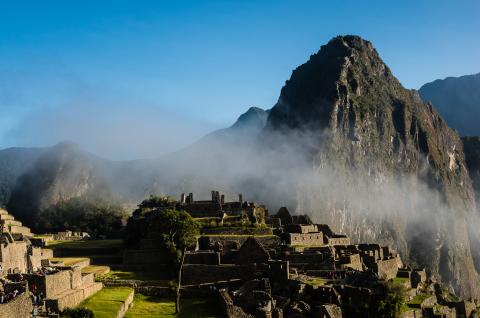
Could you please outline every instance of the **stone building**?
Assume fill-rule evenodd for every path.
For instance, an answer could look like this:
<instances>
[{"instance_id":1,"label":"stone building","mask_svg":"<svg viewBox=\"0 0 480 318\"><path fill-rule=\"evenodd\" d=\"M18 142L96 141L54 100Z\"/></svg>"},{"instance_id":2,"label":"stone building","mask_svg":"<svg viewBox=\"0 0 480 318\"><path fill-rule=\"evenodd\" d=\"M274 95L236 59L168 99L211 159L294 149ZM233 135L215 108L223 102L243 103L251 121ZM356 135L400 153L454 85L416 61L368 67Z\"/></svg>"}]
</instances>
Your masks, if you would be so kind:
<instances>
[{"instance_id":1,"label":"stone building","mask_svg":"<svg viewBox=\"0 0 480 318\"><path fill-rule=\"evenodd\" d=\"M6 274L15 272L22 273L37 270L41 265L41 260L44 259L51 258L53 254L51 250L34 247L31 243L28 237L20 232L28 233L31 235L30 229L22 226L18 227L12 227L10 222L14 221L10 216L5 210L0 210L0 215L4 217L0 225L0 276Z\"/></svg>"},{"instance_id":2,"label":"stone building","mask_svg":"<svg viewBox=\"0 0 480 318\"><path fill-rule=\"evenodd\" d=\"M324 245L324 236L322 232L318 230L317 225L313 224L308 225L296 224L289 224L284 226L286 243L291 246L319 246Z\"/></svg>"},{"instance_id":3,"label":"stone building","mask_svg":"<svg viewBox=\"0 0 480 318\"><path fill-rule=\"evenodd\" d=\"M340 245L350 245L351 241L349 237L345 235L341 234L334 233L329 226L330 225L324 224L317 224L318 229L324 234L324 243L327 245L333 245L331 246Z\"/></svg>"},{"instance_id":4,"label":"stone building","mask_svg":"<svg viewBox=\"0 0 480 318\"><path fill-rule=\"evenodd\" d=\"M223 220L224 217L246 217L253 223L263 223L265 218L268 213L265 206L256 204L256 203L244 201L242 194L239 194L238 201L225 202L225 195L221 194L217 191L211 191L211 200L194 200L193 192L187 196L183 192L180 197L179 207L189 213L195 218L219 218Z\"/></svg>"},{"instance_id":5,"label":"stone building","mask_svg":"<svg viewBox=\"0 0 480 318\"><path fill-rule=\"evenodd\" d=\"M182 285L201 284L211 284L228 281L245 281L253 279L255 276L260 274L266 277L274 277L279 280L284 280L289 278L289 268L288 261L280 260L273 260L268 252L258 239L249 236L243 243L238 250L219 251L203 250L199 250L187 253L185 259L185 263L182 269ZM217 263L218 259L221 262Z\"/></svg>"}]
</instances>

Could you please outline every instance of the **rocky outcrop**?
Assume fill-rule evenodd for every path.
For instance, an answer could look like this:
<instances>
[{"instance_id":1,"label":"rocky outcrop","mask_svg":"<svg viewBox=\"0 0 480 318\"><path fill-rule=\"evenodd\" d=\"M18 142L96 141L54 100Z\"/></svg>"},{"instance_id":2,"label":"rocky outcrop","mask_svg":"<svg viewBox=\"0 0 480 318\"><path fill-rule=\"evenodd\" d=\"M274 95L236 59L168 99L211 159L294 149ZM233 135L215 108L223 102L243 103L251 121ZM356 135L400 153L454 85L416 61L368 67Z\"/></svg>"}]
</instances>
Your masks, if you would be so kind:
<instances>
[{"instance_id":1,"label":"rocky outcrop","mask_svg":"<svg viewBox=\"0 0 480 318\"><path fill-rule=\"evenodd\" d=\"M467 224L474 207L474 194L465 163L462 143L457 133L449 127L431 104L423 102L417 92L404 88L381 59L371 43L356 36L340 36L333 39L304 64L295 69L283 88L277 103L271 110L263 136L264 144L273 147L284 144L286 140L293 139L294 151L305 153L304 160L312 165L312 173L306 186L298 188L298 208L304 211L311 211L324 223L333 224L337 231L348 233L354 240L379 240L396 246L406 259L418 264L427 265L433 274L452 284L461 293L478 295L478 276L473 262Z\"/></svg>"}]
</instances>

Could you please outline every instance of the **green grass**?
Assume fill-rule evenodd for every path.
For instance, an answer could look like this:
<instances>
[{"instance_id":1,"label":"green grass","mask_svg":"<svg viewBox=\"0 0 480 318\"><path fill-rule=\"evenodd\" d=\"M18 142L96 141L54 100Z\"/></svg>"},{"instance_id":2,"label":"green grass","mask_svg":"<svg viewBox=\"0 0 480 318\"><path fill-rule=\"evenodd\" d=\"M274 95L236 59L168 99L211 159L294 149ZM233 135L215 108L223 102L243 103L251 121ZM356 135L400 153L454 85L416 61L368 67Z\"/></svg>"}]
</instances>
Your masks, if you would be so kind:
<instances>
[{"instance_id":1,"label":"green grass","mask_svg":"<svg viewBox=\"0 0 480 318\"><path fill-rule=\"evenodd\" d=\"M412 300L407 303L407 305L412 305L417 307L420 306L423 301L431 295L425 294L418 294L420 295L416 295Z\"/></svg>"},{"instance_id":2,"label":"green grass","mask_svg":"<svg viewBox=\"0 0 480 318\"><path fill-rule=\"evenodd\" d=\"M82 273L86 274L93 273L95 274L95 277L106 275L110 270L108 266L89 265L89 266L86 267L82 269Z\"/></svg>"},{"instance_id":3,"label":"green grass","mask_svg":"<svg viewBox=\"0 0 480 318\"><path fill-rule=\"evenodd\" d=\"M68 257L62 258L58 257L56 258L50 258L50 261L54 262L58 262L62 261L63 262L65 266L72 266L83 261L88 260L88 258L76 257Z\"/></svg>"},{"instance_id":4,"label":"green grass","mask_svg":"<svg viewBox=\"0 0 480 318\"><path fill-rule=\"evenodd\" d=\"M257 237L275 237L275 235L271 234L263 234L259 235L251 234L203 234L200 236L207 237L233 237L252 237L250 236Z\"/></svg>"},{"instance_id":5,"label":"green grass","mask_svg":"<svg viewBox=\"0 0 480 318\"><path fill-rule=\"evenodd\" d=\"M35 238L48 238L53 237L52 235L48 234L36 234L32 237Z\"/></svg>"},{"instance_id":6,"label":"green grass","mask_svg":"<svg viewBox=\"0 0 480 318\"><path fill-rule=\"evenodd\" d=\"M134 300L134 305L126 314L125 318L216 318L221 316L216 310L218 306L210 300L202 299L187 299L189 298L182 299L181 306L181 313L178 315L175 314L175 304L173 300L159 297L136 294Z\"/></svg>"},{"instance_id":7,"label":"green grass","mask_svg":"<svg viewBox=\"0 0 480 318\"><path fill-rule=\"evenodd\" d=\"M137 272L131 271L112 270L103 277L107 279L126 280L131 280L154 281L160 281L164 280L167 287L169 281L164 273L160 272L155 272L141 271Z\"/></svg>"},{"instance_id":8,"label":"green grass","mask_svg":"<svg viewBox=\"0 0 480 318\"><path fill-rule=\"evenodd\" d=\"M105 287L94 295L89 298L81 303L79 307L86 307L94 312L95 318L109 318L116 317L116 315L122 306L127 297L133 290L132 288L124 287L117 287L113 288Z\"/></svg>"},{"instance_id":9,"label":"green grass","mask_svg":"<svg viewBox=\"0 0 480 318\"><path fill-rule=\"evenodd\" d=\"M392 280L394 284L402 285L406 283L409 283L410 279L405 277L394 277L396 278L392 278L394 279Z\"/></svg>"},{"instance_id":10,"label":"green grass","mask_svg":"<svg viewBox=\"0 0 480 318\"><path fill-rule=\"evenodd\" d=\"M122 247L122 240L107 239L109 240L93 240L71 241L54 241L48 242L48 247L61 248L81 249L104 248L117 248Z\"/></svg>"},{"instance_id":11,"label":"green grass","mask_svg":"<svg viewBox=\"0 0 480 318\"><path fill-rule=\"evenodd\" d=\"M310 279L306 279L302 280L303 283L308 284L314 286L320 286L324 285L330 281L331 280L320 278L308 278Z\"/></svg>"}]
</instances>

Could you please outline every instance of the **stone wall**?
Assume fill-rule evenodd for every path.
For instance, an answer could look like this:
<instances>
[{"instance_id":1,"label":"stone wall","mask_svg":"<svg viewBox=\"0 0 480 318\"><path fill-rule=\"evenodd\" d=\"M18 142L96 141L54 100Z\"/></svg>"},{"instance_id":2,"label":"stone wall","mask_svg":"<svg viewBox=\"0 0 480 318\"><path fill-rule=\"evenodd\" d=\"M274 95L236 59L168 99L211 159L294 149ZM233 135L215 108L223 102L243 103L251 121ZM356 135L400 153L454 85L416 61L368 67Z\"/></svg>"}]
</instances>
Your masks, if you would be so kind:
<instances>
[{"instance_id":1,"label":"stone wall","mask_svg":"<svg viewBox=\"0 0 480 318\"><path fill-rule=\"evenodd\" d=\"M426 273L427 272L423 269L419 270L413 270L410 276L411 287L413 288L417 288L417 286L421 283L425 282L427 277Z\"/></svg>"},{"instance_id":2,"label":"stone wall","mask_svg":"<svg viewBox=\"0 0 480 318\"><path fill-rule=\"evenodd\" d=\"M27 292L24 292L8 303L0 304L0 318L30 318L32 310L33 309L31 300Z\"/></svg>"},{"instance_id":3,"label":"stone wall","mask_svg":"<svg viewBox=\"0 0 480 318\"><path fill-rule=\"evenodd\" d=\"M212 283L220 281L227 281L233 279L242 279L246 280L254 278L255 266L245 265L208 265L184 264L182 272L182 285L192 285L197 284Z\"/></svg>"},{"instance_id":4,"label":"stone wall","mask_svg":"<svg viewBox=\"0 0 480 318\"><path fill-rule=\"evenodd\" d=\"M219 301L220 307L223 313L226 318L254 318L253 316L244 312L241 307L234 305L234 303L229 294L227 290L224 289L219 291Z\"/></svg>"},{"instance_id":5,"label":"stone wall","mask_svg":"<svg viewBox=\"0 0 480 318\"><path fill-rule=\"evenodd\" d=\"M200 251L196 252L187 252L185 255L185 264L199 264L216 265L220 265L220 254L219 252L209 251Z\"/></svg>"},{"instance_id":6,"label":"stone wall","mask_svg":"<svg viewBox=\"0 0 480 318\"><path fill-rule=\"evenodd\" d=\"M44 276L45 284L45 294L44 292L45 297L49 298L62 292L72 288L71 281L71 275L70 271L63 271L63 270L53 274Z\"/></svg>"},{"instance_id":7,"label":"stone wall","mask_svg":"<svg viewBox=\"0 0 480 318\"><path fill-rule=\"evenodd\" d=\"M16 269L22 272L27 272L28 268L27 257L27 245L25 241L14 241L12 242L0 244L0 263L5 273L12 272Z\"/></svg>"},{"instance_id":8,"label":"stone wall","mask_svg":"<svg viewBox=\"0 0 480 318\"><path fill-rule=\"evenodd\" d=\"M296 224L286 224L284 228L285 228L285 232L290 233L300 233L298 234L314 233L319 232L317 225L313 224L308 225Z\"/></svg>"},{"instance_id":9,"label":"stone wall","mask_svg":"<svg viewBox=\"0 0 480 318\"><path fill-rule=\"evenodd\" d=\"M341 318L343 317L341 308L339 306L331 304L325 304L327 305L322 305L315 309L315 317L330 318Z\"/></svg>"},{"instance_id":10,"label":"stone wall","mask_svg":"<svg viewBox=\"0 0 480 318\"><path fill-rule=\"evenodd\" d=\"M91 296L103 288L102 283L94 282L94 283L83 285L74 289L71 289L46 300L46 307L50 310L56 312L64 310L66 308L72 308L78 305L85 299Z\"/></svg>"},{"instance_id":11,"label":"stone wall","mask_svg":"<svg viewBox=\"0 0 480 318\"><path fill-rule=\"evenodd\" d=\"M350 238L346 236L342 236L338 235L338 236L329 237L325 236L326 240L326 243L329 245L335 246L336 245L350 245L351 243L351 242Z\"/></svg>"},{"instance_id":12,"label":"stone wall","mask_svg":"<svg viewBox=\"0 0 480 318\"><path fill-rule=\"evenodd\" d=\"M353 255L342 256L340 260L341 266L343 268L349 268L361 271L363 268L361 258L359 254L351 254Z\"/></svg>"},{"instance_id":13,"label":"stone wall","mask_svg":"<svg viewBox=\"0 0 480 318\"><path fill-rule=\"evenodd\" d=\"M291 253L286 253L284 257L284 259L289 261L292 266L296 264L313 264L320 265L327 260L332 258L321 253L303 253L293 252Z\"/></svg>"},{"instance_id":14,"label":"stone wall","mask_svg":"<svg viewBox=\"0 0 480 318\"><path fill-rule=\"evenodd\" d=\"M390 258L392 259L382 260L378 260L372 267L372 268L378 275L380 279L388 280L391 279L395 278L397 276L398 268L398 262L396 258Z\"/></svg>"},{"instance_id":15,"label":"stone wall","mask_svg":"<svg viewBox=\"0 0 480 318\"><path fill-rule=\"evenodd\" d=\"M287 244L294 246L319 246L324 244L324 238L322 232L317 232L319 233L289 233L287 236Z\"/></svg>"},{"instance_id":16,"label":"stone wall","mask_svg":"<svg viewBox=\"0 0 480 318\"><path fill-rule=\"evenodd\" d=\"M273 235L272 228L240 227L212 227L210 228L203 228L200 232L204 235L260 235Z\"/></svg>"},{"instance_id":17,"label":"stone wall","mask_svg":"<svg viewBox=\"0 0 480 318\"><path fill-rule=\"evenodd\" d=\"M223 246L227 246L233 243L239 247L251 236L245 235L224 235L226 236L218 235L212 236L204 235L199 240L199 248L203 250L208 250L218 242ZM280 237L273 235L271 236L256 236L255 238L266 248L274 248L280 246L281 242Z\"/></svg>"},{"instance_id":18,"label":"stone wall","mask_svg":"<svg viewBox=\"0 0 480 318\"><path fill-rule=\"evenodd\" d=\"M129 250L125 250L123 257L123 263L126 265L143 265L148 264L146 265L166 264L167 262L161 250L154 250L150 249L138 250L131 249Z\"/></svg>"}]
</instances>

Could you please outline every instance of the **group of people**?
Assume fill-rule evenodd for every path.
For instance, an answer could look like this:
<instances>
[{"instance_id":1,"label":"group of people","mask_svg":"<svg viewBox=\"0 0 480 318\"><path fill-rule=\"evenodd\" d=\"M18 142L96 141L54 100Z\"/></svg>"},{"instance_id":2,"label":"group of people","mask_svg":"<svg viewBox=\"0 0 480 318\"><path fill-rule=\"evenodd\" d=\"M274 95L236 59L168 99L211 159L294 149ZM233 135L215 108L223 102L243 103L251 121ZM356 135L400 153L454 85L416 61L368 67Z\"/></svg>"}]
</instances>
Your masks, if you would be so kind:
<instances>
[{"instance_id":1,"label":"group of people","mask_svg":"<svg viewBox=\"0 0 480 318\"><path fill-rule=\"evenodd\" d=\"M1 280L0 278L0 304L3 304L9 302L14 299L19 295L26 291L26 286L23 286L18 284L14 284L13 288L8 288L9 290L8 292L6 286L7 288L8 281L2 278Z\"/></svg>"},{"instance_id":2,"label":"group of people","mask_svg":"<svg viewBox=\"0 0 480 318\"><path fill-rule=\"evenodd\" d=\"M42 276L44 276L56 273L59 271L57 268L51 267L42 267L40 268L34 272L34 274Z\"/></svg>"}]
</instances>

